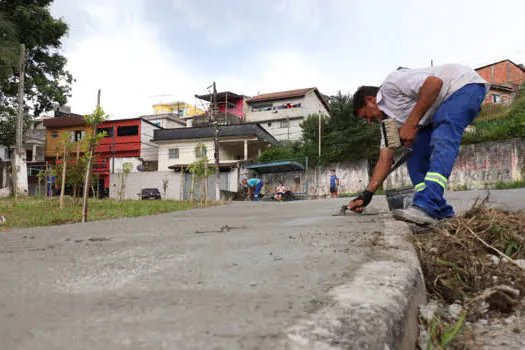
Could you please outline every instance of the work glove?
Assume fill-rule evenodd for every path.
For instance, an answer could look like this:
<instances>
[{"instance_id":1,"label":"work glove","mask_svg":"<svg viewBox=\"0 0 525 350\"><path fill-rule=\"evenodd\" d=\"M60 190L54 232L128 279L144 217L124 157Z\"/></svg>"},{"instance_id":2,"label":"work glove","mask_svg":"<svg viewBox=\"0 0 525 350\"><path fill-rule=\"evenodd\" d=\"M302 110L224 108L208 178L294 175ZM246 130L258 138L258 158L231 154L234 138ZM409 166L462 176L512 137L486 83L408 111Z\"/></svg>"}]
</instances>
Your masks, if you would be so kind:
<instances>
[{"instance_id":1,"label":"work glove","mask_svg":"<svg viewBox=\"0 0 525 350\"><path fill-rule=\"evenodd\" d=\"M363 208L367 206L371 201L374 194L374 192L367 190L365 190L360 193L358 197L351 201L350 204L349 209L352 210L359 208ZM363 201L363 205L358 206L354 204L358 201Z\"/></svg>"}]
</instances>

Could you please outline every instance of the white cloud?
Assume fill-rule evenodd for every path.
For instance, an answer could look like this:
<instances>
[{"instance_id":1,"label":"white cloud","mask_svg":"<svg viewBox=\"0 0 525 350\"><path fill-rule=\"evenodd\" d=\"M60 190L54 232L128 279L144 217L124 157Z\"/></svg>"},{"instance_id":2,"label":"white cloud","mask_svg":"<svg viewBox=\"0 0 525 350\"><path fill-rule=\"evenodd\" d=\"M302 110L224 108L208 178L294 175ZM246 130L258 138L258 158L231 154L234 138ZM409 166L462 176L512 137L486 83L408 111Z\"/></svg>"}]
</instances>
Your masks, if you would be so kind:
<instances>
[{"instance_id":1,"label":"white cloud","mask_svg":"<svg viewBox=\"0 0 525 350\"><path fill-rule=\"evenodd\" d=\"M72 97L69 102L74 112L84 114L91 112L95 108L97 89L102 89L101 105L107 113L116 118L136 117L141 114L152 113L151 105L159 99L184 99L189 100L200 87L197 76L189 74L189 69L182 58L162 45L158 38L158 28L144 22L137 14L141 12L142 1L128 1L106 2L98 1L82 7L93 24L90 34L81 39L71 38L75 45L69 45L65 53L68 59L68 68L73 74L76 80L73 86ZM173 96L160 96L168 94Z\"/></svg>"},{"instance_id":2,"label":"white cloud","mask_svg":"<svg viewBox=\"0 0 525 350\"><path fill-rule=\"evenodd\" d=\"M257 4L238 0L225 0L220 3L198 0L170 0L156 11L167 11L155 23L146 21L144 14L152 2L145 0L93 0L89 2L65 0L56 0L53 9L55 15L64 16L71 26L71 34L64 47L64 53L69 61L68 67L76 79L70 104L74 112L89 113L95 105L97 88L102 88L102 104L108 113L121 118L152 112L151 106L157 99L194 101L193 94L206 92L205 88L215 79L219 90L227 90L249 95L265 92L316 86L324 93L351 92L361 84L380 84L386 75L398 66L421 67L429 64L432 58L436 64L454 62L477 66L508 57L518 63L525 63L525 55L521 43L521 18L525 5L519 0L510 1L506 6L493 6L490 0L460 2L444 0L438 4L409 0L400 1L378 0L375 4L337 0L275 0ZM172 18L183 21L181 36L194 39L200 50L191 51L169 42ZM505 26L492 31L493 22L487 16L488 7L491 13L490 18L505 18ZM202 57L210 57L203 65Z\"/></svg>"}]
</instances>

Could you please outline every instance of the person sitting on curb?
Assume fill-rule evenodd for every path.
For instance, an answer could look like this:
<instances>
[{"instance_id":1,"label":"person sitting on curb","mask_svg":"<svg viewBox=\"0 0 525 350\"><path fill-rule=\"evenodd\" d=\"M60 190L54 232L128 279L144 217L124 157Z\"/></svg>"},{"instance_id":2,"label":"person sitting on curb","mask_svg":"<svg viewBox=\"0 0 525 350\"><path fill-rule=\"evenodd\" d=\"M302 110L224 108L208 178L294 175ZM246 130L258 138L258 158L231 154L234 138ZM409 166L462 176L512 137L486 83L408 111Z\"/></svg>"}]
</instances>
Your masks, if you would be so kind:
<instances>
[{"instance_id":1,"label":"person sitting on curb","mask_svg":"<svg viewBox=\"0 0 525 350\"><path fill-rule=\"evenodd\" d=\"M413 153L407 162L408 171L415 190L412 206L406 209L397 209L392 212L395 219L422 225L433 225L436 221L455 216L453 208L446 201L443 196L459 150L460 143L464 130L474 119L479 112L490 85L471 68L455 64L449 64L418 69L401 69L390 74L380 87L372 86L361 86L353 96L354 114L370 122L380 121L386 118L395 118L400 125L399 135L403 145L412 147ZM381 141L380 155L369 184L363 192L349 204L349 209L360 214L370 202L375 191L380 187L392 165L394 154L393 150L385 147L385 140Z\"/></svg>"},{"instance_id":2,"label":"person sitting on curb","mask_svg":"<svg viewBox=\"0 0 525 350\"><path fill-rule=\"evenodd\" d=\"M261 179L254 178L250 178L250 179L245 178L240 181L243 185L248 187L248 195L249 197L252 193L254 194L253 199L258 202L260 196L260 192L262 188L264 183Z\"/></svg>"},{"instance_id":3,"label":"person sitting on curb","mask_svg":"<svg viewBox=\"0 0 525 350\"><path fill-rule=\"evenodd\" d=\"M282 200L283 195L285 195L287 189L286 188L283 184L284 183L280 182L278 187L276 189L275 199L279 201L283 201Z\"/></svg>"}]
</instances>

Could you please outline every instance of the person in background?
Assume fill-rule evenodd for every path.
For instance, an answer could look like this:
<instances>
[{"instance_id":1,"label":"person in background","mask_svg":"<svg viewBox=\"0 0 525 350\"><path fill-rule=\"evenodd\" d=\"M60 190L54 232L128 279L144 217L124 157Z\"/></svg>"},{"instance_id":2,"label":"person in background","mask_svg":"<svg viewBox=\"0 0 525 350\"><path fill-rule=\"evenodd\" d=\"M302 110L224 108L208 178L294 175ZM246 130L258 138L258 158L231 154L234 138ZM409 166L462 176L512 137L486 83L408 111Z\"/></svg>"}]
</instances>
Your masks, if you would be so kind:
<instances>
[{"instance_id":1,"label":"person in background","mask_svg":"<svg viewBox=\"0 0 525 350\"><path fill-rule=\"evenodd\" d=\"M338 198L338 194L339 178L337 177L335 169L331 169L330 184L330 190L331 198Z\"/></svg>"},{"instance_id":2,"label":"person in background","mask_svg":"<svg viewBox=\"0 0 525 350\"><path fill-rule=\"evenodd\" d=\"M278 187L276 189L275 199L279 201L282 201L282 198L284 194L285 194L287 189L286 188L283 184L284 183L280 182Z\"/></svg>"},{"instance_id":3,"label":"person in background","mask_svg":"<svg viewBox=\"0 0 525 350\"><path fill-rule=\"evenodd\" d=\"M254 197L252 198L257 202L260 198L260 192L262 188L264 183L261 179L254 178L250 178L250 179L245 178L240 181L243 185L248 187L248 196L249 196L253 193Z\"/></svg>"}]
</instances>

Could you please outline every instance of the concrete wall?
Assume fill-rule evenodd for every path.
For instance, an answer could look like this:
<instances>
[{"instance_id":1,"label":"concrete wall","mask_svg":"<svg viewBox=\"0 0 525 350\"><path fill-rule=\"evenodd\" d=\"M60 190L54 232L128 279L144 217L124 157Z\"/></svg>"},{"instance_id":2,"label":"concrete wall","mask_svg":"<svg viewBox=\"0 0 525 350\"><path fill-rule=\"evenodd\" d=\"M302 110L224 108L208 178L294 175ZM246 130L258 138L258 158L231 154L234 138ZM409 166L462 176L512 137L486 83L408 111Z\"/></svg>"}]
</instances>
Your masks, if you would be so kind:
<instances>
[{"instance_id":1,"label":"concrete wall","mask_svg":"<svg viewBox=\"0 0 525 350\"><path fill-rule=\"evenodd\" d=\"M195 155L195 147L199 142L205 145L207 151L207 155L211 160L214 151L213 140L203 140L205 139L197 141L176 141L168 143L164 143L160 144L158 152L159 153L158 158L159 163L158 170L161 171L167 171L171 170L167 167L177 164L190 164L196 160ZM169 150L174 148L179 148L179 159L169 159Z\"/></svg>"},{"instance_id":2,"label":"concrete wall","mask_svg":"<svg viewBox=\"0 0 525 350\"><path fill-rule=\"evenodd\" d=\"M139 157L127 157L125 158L115 158L114 163L115 168L114 172L117 173L118 171L118 173L122 172L124 162L125 163L132 163L133 165L131 172L138 172L137 166L142 165L142 162L137 158ZM111 168L113 164L112 158L110 158L110 171L112 170Z\"/></svg>"},{"instance_id":3,"label":"concrete wall","mask_svg":"<svg viewBox=\"0 0 525 350\"><path fill-rule=\"evenodd\" d=\"M158 127L152 125L146 122L141 121L141 126L140 130L141 134L141 147L140 154L142 158L146 161L154 161L158 160L158 150L159 146L151 141L153 138L154 130L158 129Z\"/></svg>"},{"instance_id":4,"label":"concrete wall","mask_svg":"<svg viewBox=\"0 0 525 350\"><path fill-rule=\"evenodd\" d=\"M124 199L139 199L138 193L140 193L143 188L157 188L161 193L163 199L172 199L176 200L180 199L180 191L181 187L180 180L180 174L172 171L168 172L146 172L132 173L128 175L125 181ZM121 180L121 174L114 173L110 177L110 198L118 198L119 191ZM165 197L163 191L163 179L168 178L168 186Z\"/></svg>"},{"instance_id":5,"label":"concrete wall","mask_svg":"<svg viewBox=\"0 0 525 350\"><path fill-rule=\"evenodd\" d=\"M289 120L278 120L262 122L260 124L264 129L279 141L294 141L300 139L302 135L302 130L300 124L304 121L304 117L299 119L295 119Z\"/></svg>"},{"instance_id":6,"label":"concrete wall","mask_svg":"<svg viewBox=\"0 0 525 350\"><path fill-rule=\"evenodd\" d=\"M305 117L311 114L314 114L329 115L328 111L327 110L321 101L318 97L314 92L309 92L305 97Z\"/></svg>"},{"instance_id":7,"label":"concrete wall","mask_svg":"<svg viewBox=\"0 0 525 350\"><path fill-rule=\"evenodd\" d=\"M462 189L480 189L491 188L495 183L506 182L504 183L519 181L525 179L525 140L521 139L513 139L496 142L488 142L477 144L462 146L453 171L449 181L447 190ZM411 183L406 166L403 166L394 172L385 182L385 189L412 185Z\"/></svg>"},{"instance_id":8,"label":"concrete wall","mask_svg":"<svg viewBox=\"0 0 525 350\"><path fill-rule=\"evenodd\" d=\"M333 167L340 180L339 193L356 193L364 190L368 182L368 160L363 160L354 162L344 162L321 166L311 169L306 174L303 172L295 172L276 174L263 174L261 177L265 183L264 192L274 192L280 181L283 181L285 186L294 192L305 192L306 177L308 177L308 191L309 195L315 197L329 195L330 181L330 171Z\"/></svg>"}]
</instances>

